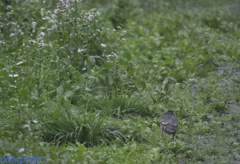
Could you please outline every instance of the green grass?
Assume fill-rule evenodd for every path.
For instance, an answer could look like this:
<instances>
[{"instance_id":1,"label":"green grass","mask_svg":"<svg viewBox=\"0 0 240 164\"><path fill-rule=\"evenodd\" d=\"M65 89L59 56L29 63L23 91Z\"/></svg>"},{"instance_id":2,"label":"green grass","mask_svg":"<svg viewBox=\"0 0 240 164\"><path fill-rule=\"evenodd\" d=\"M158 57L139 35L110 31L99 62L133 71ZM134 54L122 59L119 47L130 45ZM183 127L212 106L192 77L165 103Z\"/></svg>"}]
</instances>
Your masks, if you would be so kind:
<instances>
[{"instance_id":1,"label":"green grass","mask_svg":"<svg viewBox=\"0 0 240 164\"><path fill-rule=\"evenodd\" d=\"M89 147L104 143L108 144L111 143L111 140L115 140L117 138L124 140L126 140L124 136L121 132L121 127L112 123L108 123L106 117L100 115L100 113L77 113L74 115L70 112L72 112L66 105L62 110L61 107L62 106L54 107L52 103L51 107L54 112L49 114L44 120L42 125L43 129L43 135L42 133L43 138L46 142L50 142L54 141L60 145L65 145L69 143L73 143L78 142L85 145Z\"/></svg>"},{"instance_id":2,"label":"green grass","mask_svg":"<svg viewBox=\"0 0 240 164\"><path fill-rule=\"evenodd\" d=\"M59 1L10 2L5 0L0 3L3 9L0 13L0 157L42 157L42 163L150 163L240 163L239 134L240 103L239 105L240 53L239 47L240 43L240 5L239 1L214 0L202 1L170 0L153 1L139 0L131 1L121 0L111 1L105 0L100 3L96 1L76 1L65 4ZM175 141L171 142L171 137L164 133L165 142L161 143L160 117L168 110L173 110L179 122L179 126ZM25 151L19 152L23 147Z\"/></svg>"}]
</instances>

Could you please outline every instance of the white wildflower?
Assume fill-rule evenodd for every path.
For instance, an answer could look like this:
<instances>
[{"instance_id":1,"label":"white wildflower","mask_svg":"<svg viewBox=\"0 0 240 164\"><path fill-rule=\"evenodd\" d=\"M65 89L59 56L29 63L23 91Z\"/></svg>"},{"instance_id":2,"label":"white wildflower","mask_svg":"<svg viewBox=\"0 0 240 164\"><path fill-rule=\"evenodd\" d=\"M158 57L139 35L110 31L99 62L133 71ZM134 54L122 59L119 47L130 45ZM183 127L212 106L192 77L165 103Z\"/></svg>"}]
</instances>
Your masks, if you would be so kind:
<instances>
[{"instance_id":1,"label":"white wildflower","mask_svg":"<svg viewBox=\"0 0 240 164\"><path fill-rule=\"evenodd\" d=\"M90 22L94 16L93 15L89 15L89 17L88 18Z\"/></svg>"},{"instance_id":2,"label":"white wildflower","mask_svg":"<svg viewBox=\"0 0 240 164\"><path fill-rule=\"evenodd\" d=\"M37 124L39 122L37 120L33 120L33 123Z\"/></svg>"},{"instance_id":3,"label":"white wildflower","mask_svg":"<svg viewBox=\"0 0 240 164\"><path fill-rule=\"evenodd\" d=\"M37 41L31 40L28 42L35 44L36 42Z\"/></svg>"},{"instance_id":4,"label":"white wildflower","mask_svg":"<svg viewBox=\"0 0 240 164\"><path fill-rule=\"evenodd\" d=\"M53 14L50 16L54 19L58 17L54 14Z\"/></svg>"},{"instance_id":5,"label":"white wildflower","mask_svg":"<svg viewBox=\"0 0 240 164\"><path fill-rule=\"evenodd\" d=\"M40 32L39 37L43 36L44 38L45 33L44 32Z\"/></svg>"},{"instance_id":6,"label":"white wildflower","mask_svg":"<svg viewBox=\"0 0 240 164\"><path fill-rule=\"evenodd\" d=\"M84 49L80 49L79 47L78 52L78 53L82 53L80 52L85 51Z\"/></svg>"},{"instance_id":7,"label":"white wildflower","mask_svg":"<svg viewBox=\"0 0 240 164\"><path fill-rule=\"evenodd\" d=\"M17 86L11 85L10 86L10 87L17 88Z\"/></svg>"},{"instance_id":8,"label":"white wildflower","mask_svg":"<svg viewBox=\"0 0 240 164\"><path fill-rule=\"evenodd\" d=\"M113 56L116 57L118 56L113 52L110 53L113 53Z\"/></svg>"},{"instance_id":9,"label":"white wildflower","mask_svg":"<svg viewBox=\"0 0 240 164\"><path fill-rule=\"evenodd\" d=\"M23 148L22 147L19 151L19 153L21 153L26 149Z\"/></svg>"},{"instance_id":10,"label":"white wildflower","mask_svg":"<svg viewBox=\"0 0 240 164\"><path fill-rule=\"evenodd\" d=\"M106 44L101 44L101 46L105 48L106 46Z\"/></svg>"},{"instance_id":11,"label":"white wildflower","mask_svg":"<svg viewBox=\"0 0 240 164\"><path fill-rule=\"evenodd\" d=\"M56 14L58 14L59 10L60 9L55 9L54 12Z\"/></svg>"},{"instance_id":12,"label":"white wildflower","mask_svg":"<svg viewBox=\"0 0 240 164\"><path fill-rule=\"evenodd\" d=\"M31 125L28 124L24 125L24 128L30 128L30 126Z\"/></svg>"},{"instance_id":13,"label":"white wildflower","mask_svg":"<svg viewBox=\"0 0 240 164\"><path fill-rule=\"evenodd\" d=\"M9 153L4 154L10 158L12 158L12 155Z\"/></svg>"}]
</instances>

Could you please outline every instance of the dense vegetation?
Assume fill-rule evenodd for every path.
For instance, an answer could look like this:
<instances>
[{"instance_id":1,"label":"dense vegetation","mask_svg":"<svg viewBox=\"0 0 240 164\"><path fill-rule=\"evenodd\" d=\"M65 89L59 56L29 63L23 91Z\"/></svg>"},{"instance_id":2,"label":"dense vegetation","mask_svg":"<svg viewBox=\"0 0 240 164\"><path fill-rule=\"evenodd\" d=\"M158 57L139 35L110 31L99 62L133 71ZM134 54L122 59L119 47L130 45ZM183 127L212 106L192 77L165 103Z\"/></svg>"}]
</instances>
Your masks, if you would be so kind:
<instances>
[{"instance_id":1,"label":"dense vegetation","mask_svg":"<svg viewBox=\"0 0 240 164\"><path fill-rule=\"evenodd\" d=\"M240 2L236 0L210 0L206 1L186 0L115 0L89 1L71 0L54 0L50 1L36 0L15 1L3 0L0 5L0 157L42 157L42 163L111 163L240 163L240 121L240 48ZM179 129L174 142L164 133L166 140L161 144L160 117L168 110L173 110L179 121Z\"/></svg>"}]
</instances>

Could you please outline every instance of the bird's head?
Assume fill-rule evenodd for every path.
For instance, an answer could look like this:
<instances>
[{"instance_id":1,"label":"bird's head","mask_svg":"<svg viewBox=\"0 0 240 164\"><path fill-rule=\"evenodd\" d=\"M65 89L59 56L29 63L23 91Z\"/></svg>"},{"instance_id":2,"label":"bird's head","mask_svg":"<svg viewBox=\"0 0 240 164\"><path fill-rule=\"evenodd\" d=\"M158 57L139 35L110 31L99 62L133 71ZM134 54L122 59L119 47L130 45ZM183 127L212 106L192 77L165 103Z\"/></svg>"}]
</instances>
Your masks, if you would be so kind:
<instances>
[{"instance_id":1,"label":"bird's head","mask_svg":"<svg viewBox=\"0 0 240 164\"><path fill-rule=\"evenodd\" d=\"M174 112L172 110L168 110L167 113L170 115L174 115Z\"/></svg>"}]
</instances>

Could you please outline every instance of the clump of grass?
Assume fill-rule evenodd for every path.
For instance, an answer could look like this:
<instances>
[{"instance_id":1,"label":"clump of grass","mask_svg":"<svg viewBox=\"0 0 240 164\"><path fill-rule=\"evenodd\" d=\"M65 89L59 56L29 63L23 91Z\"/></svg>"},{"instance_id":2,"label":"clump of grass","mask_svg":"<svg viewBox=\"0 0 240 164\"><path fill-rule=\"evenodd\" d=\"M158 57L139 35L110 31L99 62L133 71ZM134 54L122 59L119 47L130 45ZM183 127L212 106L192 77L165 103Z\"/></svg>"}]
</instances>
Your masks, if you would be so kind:
<instances>
[{"instance_id":1,"label":"clump of grass","mask_svg":"<svg viewBox=\"0 0 240 164\"><path fill-rule=\"evenodd\" d=\"M74 143L78 142L85 145L87 147L89 147L104 143L109 144L112 140L119 139L125 140L124 136L121 132L121 128L118 124L108 123L107 117L101 116L101 113L83 113L79 115L74 115L68 107L58 109L52 106L53 112L48 115L45 119L44 123L42 124L43 130L43 137L45 141L50 142L57 143L61 145L64 145L68 143Z\"/></svg>"},{"instance_id":2,"label":"clump of grass","mask_svg":"<svg viewBox=\"0 0 240 164\"><path fill-rule=\"evenodd\" d=\"M220 113L222 113L227 110L226 105L226 103L222 102L215 102L214 104L213 102L213 107L212 108L216 111Z\"/></svg>"},{"instance_id":3,"label":"clump of grass","mask_svg":"<svg viewBox=\"0 0 240 164\"><path fill-rule=\"evenodd\" d=\"M114 89L110 94L104 94L92 99L94 106L95 107L106 112L106 113L118 118L122 118L126 115L131 116L138 114L139 115L147 115L148 113L148 109L146 105L146 100L140 100L139 97L140 99L139 95L131 96L127 95L129 94L124 93L123 86L119 94L118 88Z\"/></svg>"}]
</instances>

